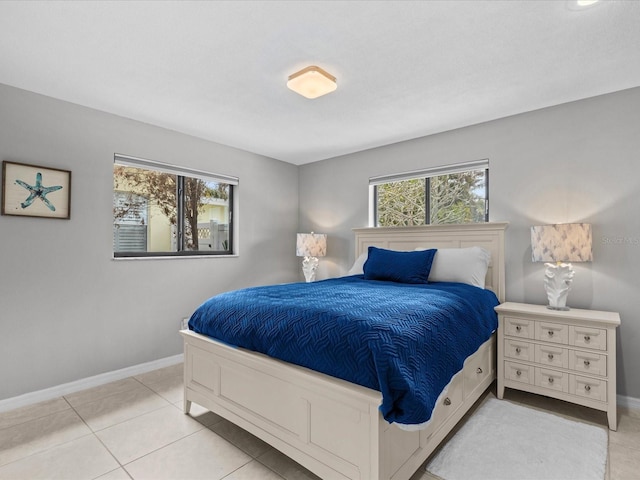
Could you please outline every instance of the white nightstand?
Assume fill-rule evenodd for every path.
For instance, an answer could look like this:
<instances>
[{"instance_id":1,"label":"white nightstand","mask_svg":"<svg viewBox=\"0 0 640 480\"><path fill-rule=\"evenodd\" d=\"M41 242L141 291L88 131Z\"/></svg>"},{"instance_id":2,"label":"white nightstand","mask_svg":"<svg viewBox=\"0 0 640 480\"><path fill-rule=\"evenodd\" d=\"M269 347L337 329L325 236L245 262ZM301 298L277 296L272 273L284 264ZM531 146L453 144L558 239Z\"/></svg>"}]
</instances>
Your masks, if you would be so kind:
<instances>
[{"instance_id":1,"label":"white nightstand","mask_svg":"<svg viewBox=\"0 0 640 480\"><path fill-rule=\"evenodd\" d=\"M556 398L607 412L609 427L612 431L617 429L616 396L616 329L620 323L619 313L577 309L565 311L550 310L544 306L507 302L496 307L499 316L497 378L497 396L502 400L505 387L521 390Z\"/></svg>"}]
</instances>

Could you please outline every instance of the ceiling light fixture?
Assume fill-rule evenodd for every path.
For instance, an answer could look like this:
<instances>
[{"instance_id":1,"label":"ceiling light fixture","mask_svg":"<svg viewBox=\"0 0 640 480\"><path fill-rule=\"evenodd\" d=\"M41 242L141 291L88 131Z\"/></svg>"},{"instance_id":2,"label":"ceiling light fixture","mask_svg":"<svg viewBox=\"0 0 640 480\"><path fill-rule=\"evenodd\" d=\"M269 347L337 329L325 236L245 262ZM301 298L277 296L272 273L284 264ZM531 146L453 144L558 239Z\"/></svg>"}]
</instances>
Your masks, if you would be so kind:
<instances>
[{"instance_id":1,"label":"ceiling light fixture","mask_svg":"<svg viewBox=\"0 0 640 480\"><path fill-rule=\"evenodd\" d=\"M599 0L566 0L566 5L569 10L576 11L587 11L604 3Z\"/></svg>"},{"instance_id":2,"label":"ceiling light fixture","mask_svg":"<svg viewBox=\"0 0 640 480\"><path fill-rule=\"evenodd\" d=\"M288 77L287 87L306 98L313 99L334 91L337 89L336 78L321 68L316 66L309 66L293 74Z\"/></svg>"}]
</instances>

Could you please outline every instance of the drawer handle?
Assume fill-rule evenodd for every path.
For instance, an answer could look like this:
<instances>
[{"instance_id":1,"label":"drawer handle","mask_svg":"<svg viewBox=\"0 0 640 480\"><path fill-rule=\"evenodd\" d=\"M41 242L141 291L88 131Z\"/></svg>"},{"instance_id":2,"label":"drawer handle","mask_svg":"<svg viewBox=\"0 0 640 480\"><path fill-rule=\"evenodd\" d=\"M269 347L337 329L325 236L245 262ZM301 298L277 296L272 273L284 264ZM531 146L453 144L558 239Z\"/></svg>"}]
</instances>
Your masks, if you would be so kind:
<instances>
[{"instance_id":1,"label":"drawer handle","mask_svg":"<svg viewBox=\"0 0 640 480\"><path fill-rule=\"evenodd\" d=\"M444 400L444 405L448 406L452 403L449 397L446 397Z\"/></svg>"},{"instance_id":2,"label":"drawer handle","mask_svg":"<svg viewBox=\"0 0 640 480\"><path fill-rule=\"evenodd\" d=\"M589 392L591 389L590 385L585 385L585 391Z\"/></svg>"},{"instance_id":3,"label":"drawer handle","mask_svg":"<svg viewBox=\"0 0 640 480\"><path fill-rule=\"evenodd\" d=\"M549 377L548 379L548 383L552 384L554 383L554 379L553 377Z\"/></svg>"},{"instance_id":4,"label":"drawer handle","mask_svg":"<svg viewBox=\"0 0 640 480\"><path fill-rule=\"evenodd\" d=\"M477 374L482 374L483 372L482 368L478 367L476 371Z\"/></svg>"},{"instance_id":5,"label":"drawer handle","mask_svg":"<svg viewBox=\"0 0 640 480\"><path fill-rule=\"evenodd\" d=\"M519 325L516 326L516 331L519 332L522 330L522 327Z\"/></svg>"},{"instance_id":6,"label":"drawer handle","mask_svg":"<svg viewBox=\"0 0 640 480\"><path fill-rule=\"evenodd\" d=\"M590 342L590 337L589 335L585 335L584 337L584 341L587 343Z\"/></svg>"},{"instance_id":7,"label":"drawer handle","mask_svg":"<svg viewBox=\"0 0 640 480\"><path fill-rule=\"evenodd\" d=\"M585 367L589 367L590 363L590 361L588 360L584 360L584 365Z\"/></svg>"},{"instance_id":8,"label":"drawer handle","mask_svg":"<svg viewBox=\"0 0 640 480\"><path fill-rule=\"evenodd\" d=\"M520 347L516 347L515 352L517 353L515 354L520 354L521 352L521 351Z\"/></svg>"},{"instance_id":9,"label":"drawer handle","mask_svg":"<svg viewBox=\"0 0 640 480\"><path fill-rule=\"evenodd\" d=\"M521 370L517 370L516 373L517 376L521 376L522 374Z\"/></svg>"},{"instance_id":10,"label":"drawer handle","mask_svg":"<svg viewBox=\"0 0 640 480\"><path fill-rule=\"evenodd\" d=\"M548 359L551 360L553 360L554 356L552 353L549 353L548 355Z\"/></svg>"},{"instance_id":11,"label":"drawer handle","mask_svg":"<svg viewBox=\"0 0 640 480\"><path fill-rule=\"evenodd\" d=\"M554 333L552 330L549 330L548 332L548 336L551 337L553 337Z\"/></svg>"}]
</instances>

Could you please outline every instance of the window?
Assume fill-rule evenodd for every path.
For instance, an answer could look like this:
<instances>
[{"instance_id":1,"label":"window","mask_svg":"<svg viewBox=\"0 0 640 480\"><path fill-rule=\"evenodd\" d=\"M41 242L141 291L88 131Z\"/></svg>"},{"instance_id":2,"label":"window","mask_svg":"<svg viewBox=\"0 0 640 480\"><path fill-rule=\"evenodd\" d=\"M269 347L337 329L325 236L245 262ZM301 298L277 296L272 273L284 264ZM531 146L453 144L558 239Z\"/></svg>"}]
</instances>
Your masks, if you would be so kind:
<instances>
[{"instance_id":1,"label":"window","mask_svg":"<svg viewBox=\"0 0 640 480\"><path fill-rule=\"evenodd\" d=\"M373 225L382 227L389 226L406 226L431 224L471 223L488 221L488 188L489 170L488 160L453 165L414 172L370 178L370 201Z\"/></svg>"},{"instance_id":2,"label":"window","mask_svg":"<svg viewBox=\"0 0 640 480\"><path fill-rule=\"evenodd\" d=\"M113 250L116 257L210 255L233 254L233 209L234 187L239 183L237 178L203 172L116 154L114 159L113 232Z\"/></svg>"}]
</instances>

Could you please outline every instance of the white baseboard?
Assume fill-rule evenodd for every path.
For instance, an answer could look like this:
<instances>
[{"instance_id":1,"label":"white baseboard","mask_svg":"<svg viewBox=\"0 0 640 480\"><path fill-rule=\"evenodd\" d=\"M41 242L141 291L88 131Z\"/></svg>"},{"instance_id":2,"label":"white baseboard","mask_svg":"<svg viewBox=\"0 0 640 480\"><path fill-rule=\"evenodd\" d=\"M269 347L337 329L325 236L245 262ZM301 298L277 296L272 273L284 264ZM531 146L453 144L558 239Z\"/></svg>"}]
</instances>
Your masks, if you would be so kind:
<instances>
[{"instance_id":1,"label":"white baseboard","mask_svg":"<svg viewBox=\"0 0 640 480\"><path fill-rule=\"evenodd\" d=\"M6 399L0 401L0 412L6 411L48 400L79 391L102 385L108 383L180 363L183 361L183 354L177 355L105 373L37 391Z\"/></svg>"},{"instance_id":2,"label":"white baseboard","mask_svg":"<svg viewBox=\"0 0 640 480\"><path fill-rule=\"evenodd\" d=\"M174 356L164 358L157 360L136 365L122 369L105 373L37 391L6 399L0 401L0 412L11 410L25 406L48 400L72 393L144 373L183 362L184 354L179 354ZM640 398L617 395L617 405L621 407L640 410Z\"/></svg>"},{"instance_id":3,"label":"white baseboard","mask_svg":"<svg viewBox=\"0 0 640 480\"><path fill-rule=\"evenodd\" d=\"M632 397L617 395L617 405L621 407L640 410L640 399Z\"/></svg>"}]
</instances>

